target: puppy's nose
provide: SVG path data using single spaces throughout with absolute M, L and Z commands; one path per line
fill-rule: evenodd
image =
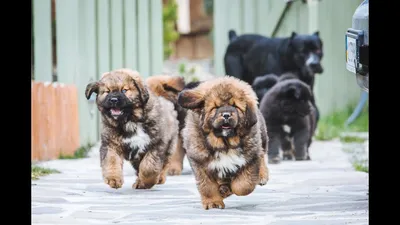
M 226 113 L 222 113 L 222 115 L 224 118 L 225 119 L 229 119 L 231 115 L 230 113 L 224 112 Z
M 116 103 L 118 102 L 118 98 L 112 97 L 114 98 L 110 98 L 109 100 L 110 102 L 115 104 Z

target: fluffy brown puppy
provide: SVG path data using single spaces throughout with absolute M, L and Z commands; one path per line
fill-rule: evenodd
M 184 90 L 178 95 L 178 103 L 183 107 L 189 109 L 187 115 L 183 132 L 183 139 L 188 158 L 196 179 L 197 187 L 200 193 L 202 204 L 205 209 L 225 207 L 223 199 L 233 194 L 244 196 L 252 193 L 257 184 L 262 185 L 266 184 L 269 178 L 269 172 L 265 160 L 268 143 L 267 130 L 265 122 L 258 108 L 257 97 L 250 85 L 233 77 L 226 76 L 202 82 L 196 88 Z
M 101 115 L 103 127 L 101 134 L 100 158 L 104 181 L 112 188 L 120 188 L 123 184 L 123 160 L 128 160 L 136 171 L 137 178 L 132 187 L 136 189 L 148 189 L 152 187 L 156 184 L 163 184 L 166 179 L 167 166 L 171 155 L 176 148 L 177 140 L 178 125 L 177 114 L 172 103 L 164 98 L 159 97 L 148 91 L 146 86 L 143 81 L 138 72 L 128 69 L 119 69 L 104 74 L 99 81 L 88 84 L 86 90 L 85 94 L 88 100 L 93 92 L 97 93 L 96 102 Z
M 172 102 L 177 113 L 177 118 L 179 122 L 179 126 L 178 141 L 176 147 L 177 148 L 174 152 L 171 158 L 170 163 L 168 167 L 168 175 L 180 175 L 183 168 L 183 159 L 185 155 L 185 150 L 183 147 L 182 130 L 184 126 L 184 122 L 186 115 L 187 110 L 181 107 L 177 102 L 179 92 L 183 90 L 185 86 L 185 82 L 184 78 L 180 76 L 160 75 L 154 75 L 146 79 L 146 83 L 148 88 L 157 96 L 161 96 Z

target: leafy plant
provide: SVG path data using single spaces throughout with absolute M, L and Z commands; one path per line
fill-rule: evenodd
M 175 0 L 168 0 L 166 4 L 163 7 L 163 41 L 164 55 L 164 59 L 168 58 L 173 52 L 173 49 L 172 44 L 178 39 L 180 35 L 179 34 L 176 30 L 175 28 L 175 24 L 177 19 L 177 12 L 178 6 Z
M 196 68 L 194 66 L 188 69 L 184 63 L 180 63 L 178 71 L 180 76 L 184 77 L 185 81 L 188 82 L 194 82 L 199 81 L 199 79 L 196 75 Z

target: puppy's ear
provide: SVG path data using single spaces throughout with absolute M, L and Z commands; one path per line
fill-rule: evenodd
M 99 82 L 93 82 L 91 83 L 90 83 L 86 86 L 85 95 L 88 100 L 89 100 L 93 92 L 95 92 L 97 95 L 99 91 Z
M 149 98 L 149 93 L 146 86 L 145 85 L 144 86 L 142 82 L 138 82 L 134 79 L 133 78 L 134 85 L 138 91 L 139 93 L 140 100 L 143 105 L 143 106 L 148 102 Z
M 249 129 L 257 123 L 257 115 L 255 111 L 248 105 L 246 106 L 245 117 L 245 122 L 244 124 L 247 129 Z
M 291 34 L 290 39 L 293 39 L 297 34 L 297 33 L 293 31 Z
M 317 31 L 312 34 L 319 37 L 319 31 Z
M 301 94 L 301 90 L 298 88 L 294 86 L 289 86 L 284 89 L 285 96 L 290 97 L 288 98 L 292 98 L 299 99 Z
M 183 108 L 192 109 L 198 109 L 203 107 L 204 105 L 204 99 L 202 93 L 199 92 L 199 91 L 191 89 L 187 89 L 189 90 L 185 90 L 179 93 L 178 98 L 178 104 L 182 106 Z
M 163 87 L 165 91 L 169 91 L 174 93 L 178 93 L 183 90 L 185 86 L 185 82 L 183 77 L 179 76 L 171 76 L 166 83 L 163 84 Z

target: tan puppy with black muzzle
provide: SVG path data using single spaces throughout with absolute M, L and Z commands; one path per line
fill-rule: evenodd
M 233 77 L 227 76 L 201 82 L 196 88 L 184 90 L 178 95 L 178 103 L 188 110 L 184 127 L 182 132 L 183 136 L 184 147 L 194 173 L 204 209 L 217 208 L 225 208 L 223 200 L 232 194 L 240 196 L 246 196 L 253 192 L 257 185 L 265 185 L 269 178 L 269 173 L 265 158 L 268 147 L 267 127 L 257 105 L 257 97 L 250 85 Z
M 177 115 L 173 104 L 169 101 L 162 97 L 158 97 L 148 90 L 143 80 L 137 71 L 126 69 L 119 69 L 104 74 L 99 81 L 88 84 L 86 90 L 85 94 L 88 100 L 92 93 L 97 93 L 96 102 L 99 112 L 100 110 L 103 127 L 101 134 L 100 158 L 103 178 L 106 184 L 113 188 L 119 188 L 124 184 L 123 171 L 123 163 L 125 159 L 130 162 L 136 172 L 137 178 L 132 187 L 136 189 L 148 189 L 157 184 L 163 184 L 166 180 L 166 175 L 170 158 L 176 148 L 177 140 L 178 124 Z

